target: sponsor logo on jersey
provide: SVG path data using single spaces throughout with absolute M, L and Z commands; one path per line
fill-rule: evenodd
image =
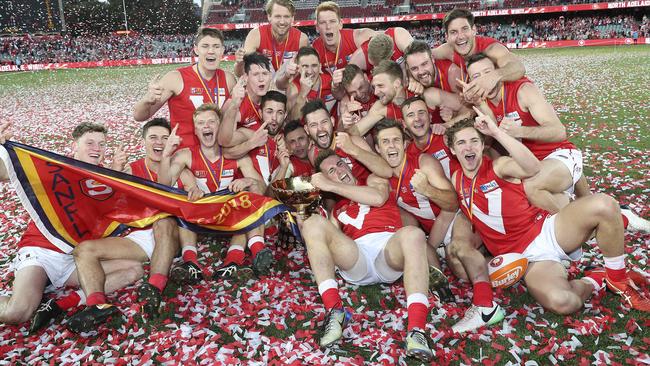
M 234 169 L 227 169 L 223 171 L 223 175 L 226 176 L 230 176 L 234 175 Z
M 437 151 L 432 154 L 437 160 L 442 160 L 449 157 L 444 149 L 441 150 Z
M 486 193 L 494 190 L 499 188 L 499 186 L 495 180 L 493 180 L 489 182 L 480 186 L 480 190 L 484 193 Z
M 208 176 L 207 171 L 203 170 L 196 170 L 198 171 L 194 171 L 194 173 L 195 177 L 200 178 L 206 178 Z
M 244 121 L 243 125 L 248 128 L 249 127 L 256 125 L 258 122 L 256 118 L 254 117 L 249 117 Z
M 195 95 L 202 95 L 203 93 L 203 89 L 201 88 L 192 87 L 190 90 L 190 94 Z

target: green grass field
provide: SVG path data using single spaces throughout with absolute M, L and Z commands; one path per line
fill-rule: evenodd
M 0 326 L 0 353 L 8 364 L 61 363 L 69 359 L 108 363 L 139 363 L 147 359 L 155 363 L 220 363 L 335 364 L 418 364 L 405 358 L 402 351 L 405 297 L 400 283 L 390 286 L 342 287 L 342 298 L 356 313 L 344 344 L 324 353 L 312 340 L 324 315 L 303 249 L 276 250 L 277 268 L 272 276 L 240 288 L 206 281 L 191 289 L 167 288 L 163 318 L 151 323 L 143 323 L 134 308 L 134 286 L 120 292 L 112 298 L 125 311 L 126 319 L 112 323 L 112 328 L 89 340 L 69 334 L 61 324 L 52 325 L 40 334 L 27 336 L 25 326 Z M 634 208 L 641 216 L 649 217 L 650 174 L 647 161 L 650 148 L 650 45 L 515 51 L 526 64 L 527 74 L 543 91 L 567 127 L 570 138 L 583 152 L 586 173 L 594 191 L 606 192 Z M 648 315 L 627 309 L 613 294 L 595 298 L 580 312 L 569 317 L 550 314 L 534 303 L 521 284 L 496 294 L 508 314 L 505 323 L 462 338 L 449 333 L 470 303 L 472 287 L 454 280 L 453 287 L 458 303 L 441 305 L 435 300 L 428 331 L 435 340 L 436 364 L 515 364 L 533 360 L 537 364 L 650 364 L 650 321 Z M 0 118 L 14 121 L 17 140 L 62 153 L 69 152 L 68 135 L 76 123 L 86 120 L 104 122 L 110 128 L 111 146 L 122 142 L 134 157 L 142 154 L 137 131 L 140 125 L 131 119 L 131 109 L 155 74 L 174 69 L 177 65 L 33 72 L 0 74 Z M 10 289 L 12 278 L 8 266 L 15 253 L 15 245 L 28 219 L 7 185 L 1 185 L 0 239 L 4 245 L 0 251 L 0 289 Z M 629 260 L 639 269 L 647 272 L 650 235 L 627 233 Z M 223 249 L 221 240 L 206 240 L 201 248 L 200 261 L 210 269 L 218 265 Z M 602 264 L 601 256 L 590 242 L 581 263 L 569 269 L 570 275 L 580 277 L 585 266 Z

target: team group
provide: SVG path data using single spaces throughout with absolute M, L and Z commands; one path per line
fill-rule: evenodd
M 336 274 L 351 284 L 391 283 L 403 277 L 408 318 L 405 354 L 429 362 L 434 356 L 425 330 L 431 290 L 443 301 L 452 297 L 438 255 L 444 254 L 446 264 L 457 278 L 473 283 L 472 305 L 452 330 L 460 334 L 500 322 L 506 314 L 493 297 L 485 256 L 519 252 L 530 261 L 524 279 L 528 292 L 542 307 L 559 314 L 576 313 L 593 294 L 608 288 L 630 307 L 648 313 L 650 301 L 642 289 L 643 277 L 627 269 L 624 247 L 624 229 L 650 232 L 650 224 L 605 194 L 592 194 L 582 171 L 582 154 L 567 138 L 565 127 L 539 89 L 526 77 L 523 62 L 495 39 L 477 35 L 472 12 L 454 8 L 442 20 L 447 42 L 434 49 L 397 26 L 380 32 L 366 28 L 344 29 L 337 3 L 325 1 L 316 8 L 316 27 L 320 35 L 310 46 L 306 35 L 292 26 L 295 9 L 292 0 L 269 0 L 266 6 L 269 24 L 251 30 L 236 57 L 234 74 L 219 67 L 224 48 L 224 35 L 216 29 L 200 28 L 193 44 L 198 62 L 155 78 L 134 109 L 134 119 L 146 122 L 142 129 L 146 157 L 127 164 L 128 155 L 117 149 L 111 168 L 187 191 L 189 201 L 223 189 L 269 194 L 269 183 L 286 177 L 309 176 L 312 185 L 324 194 L 321 208 L 299 222 L 309 262 L 327 314 L 318 343 L 324 348 L 338 341 L 352 316 L 340 299 Z M 168 218 L 124 236 L 84 241 L 71 252 L 61 251 L 31 222 L 18 245 L 12 297 L 0 297 L 0 323 L 17 324 L 31 319 L 31 332 L 39 329 L 64 312 L 86 305 L 66 321 L 74 332 L 89 332 L 120 311 L 105 296 L 143 277 L 143 263 L 150 260 L 150 275 L 137 290 L 144 316 L 156 317 L 168 278 L 185 285 L 202 281 L 204 271 L 197 259 L 197 235 Z M 275 256 L 266 244 L 263 225 L 231 238 L 224 261 L 213 273 L 213 279 L 241 281 L 269 273 Z M 106 151 L 106 129 L 101 125 L 83 122 L 73 131 L 73 158 L 100 165 Z M 582 243 L 594 237 L 603 256 L 604 266 L 587 269 L 581 279 L 570 279 L 562 262 L 580 260 Z M 47 285 L 56 287 L 73 286 L 81 288 L 69 294 L 42 300 Z M 11 137 L 11 125 L 0 123 L 0 143 Z M 167 103 L 172 124 L 163 118 L 151 118 Z M 0 179 L 7 180 L 9 172 L 0 164 Z M 175 255 L 180 252 L 183 260 L 172 266 Z

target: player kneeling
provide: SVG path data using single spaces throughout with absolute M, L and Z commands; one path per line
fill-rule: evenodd
M 558 314 L 570 314 L 580 309 L 588 298 L 605 287 L 622 296 L 623 302 L 635 309 L 646 312 L 650 310 L 650 301 L 630 279 L 626 270 L 625 259 L 623 227 L 619 205 L 614 199 L 602 193 L 578 199 L 552 215 L 530 204 L 520 181 L 538 173 L 541 164 L 534 154 L 520 142 L 495 125 L 494 121 L 477 110 L 478 116 L 475 122 L 469 119 L 463 120 L 446 131 L 446 137 L 453 154 L 458 157 L 462 170 L 454 173 L 452 180 L 461 203 L 461 208 L 481 237 L 488 250 L 495 256 L 512 252 L 521 254 L 530 261 L 524 280 L 529 292 L 539 304 Z M 561 260 L 578 260 L 581 256 L 581 245 L 595 231 L 598 248 L 603 252 L 605 266 L 604 270 L 588 272 L 584 278 L 569 281 Z M 511 155 L 492 160 L 483 154 L 485 135 L 494 137 Z M 485 324 L 480 311 L 468 311 L 464 319 L 455 326 L 454 330 L 460 332 L 475 329 Z
M 318 172 L 312 176 L 311 184 L 323 191 L 334 193 L 341 197 L 333 208 L 329 220 L 315 214 L 305 221 L 302 229 L 312 270 L 328 314 L 324 324 L 320 342 L 322 348 L 331 345 L 342 337 L 343 330 L 351 318 L 351 313 L 343 307 L 335 278 L 336 268 L 346 282 L 358 285 L 367 285 L 379 283 L 392 283 L 403 276 L 408 308 L 408 331 L 406 339 L 407 355 L 429 362 L 434 355 L 428 344 L 428 338 L 424 331 L 429 304 L 426 294 L 428 290 L 428 269 L 425 234 L 419 229 L 411 226 L 402 228 L 399 209 L 394 199 L 390 199 L 390 189 L 387 181 L 374 175 L 368 176 L 367 185 L 359 185 L 345 161 L 331 150 L 323 150 L 316 159 L 315 167 Z

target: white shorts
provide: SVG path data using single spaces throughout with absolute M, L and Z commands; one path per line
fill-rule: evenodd
M 582 256 L 582 249 L 580 248 L 573 252 L 568 254 L 560 247 L 555 234 L 555 221 L 557 214 L 547 216 L 544 222 L 540 233 L 528 246 L 522 254 L 525 257 L 531 262 L 548 261 L 553 261 L 561 263 L 564 261 L 578 261 Z
M 572 185 L 566 192 L 573 195 L 574 188 L 573 188 L 582 175 L 583 169 L 583 160 L 581 151 L 577 149 L 561 149 L 554 151 L 542 160 L 553 159 L 558 160 L 566 166 L 570 173 L 572 177 Z
M 381 283 L 393 283 L 402 276 L 403 272 L 392 269 L 387 263 L 384 253 L 384 249 L 388 241 L 395 233 L 393 232 L 380 232 L 367 234 L 355 240 L 359 252 L 359 256 L 357 262 L 352 269 L 360 268 L 360 273 L 352 273 L 339 269 L 340 276 L 347 282 L 357 285 L 367 285 Z
M 451 243 L 453 232 L 453 228 L 455 221 L 459 214 L 461 214 L 461 210 L 459 208 L 454 217 L 450 223 L 448 227 L 444 238 L 442 244 L 441 242 L 441 246 L 446 247 Z
M 150 260 L 155 246 L 155 241 L 153 233 L 153 229 L 147 229 L 145 230 L 135 230 L 131 232 L 123 238 L 128 239 L 132 241 L 140 247 L 146 254 Z
M 15 273 L 29 266 L 39 266 L 44 269 L 53 287 L 58 288 L 64 287 L 65 283 L 76 269 L 73 254 L 66 254 L 43 248 L 38 247 L 28 246 L 19 249 L 13 261 L 12 265 Z

